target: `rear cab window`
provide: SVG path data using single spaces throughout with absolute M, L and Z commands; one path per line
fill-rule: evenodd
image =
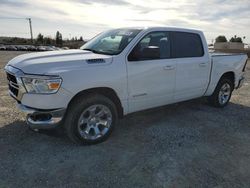
M 204 51 L 202 42 L 199 34 L 194 33 L 182 32 L 171 32 L 171 57 L 174 58 L 196 57 L 201 57 L 204 55 Z

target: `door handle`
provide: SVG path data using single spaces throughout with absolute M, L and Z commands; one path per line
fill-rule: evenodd
M 169 66 L 164 66 L 163 69 L 166 70 L 173 70 L 174 68 L 174 66 L 168 65 Z
M 208 64 L 206 63 L 199 63 L 199 66 L 204 67 Z

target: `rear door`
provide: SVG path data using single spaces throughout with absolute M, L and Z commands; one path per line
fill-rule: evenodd
M 175 32 L 171 32 L 171 38 L 172 43 L 171 48 L 172 58 L 176 60 L 176 77 L 175 96 L 175 100 L 178 101 L 190 99 L 202 96 L 205 92 L 209 81 L 210 67 L 210 63 L 208 55 L 205 53 L 202 40 L 201 35 L 197 33 L 181 32 L 177 31 Z

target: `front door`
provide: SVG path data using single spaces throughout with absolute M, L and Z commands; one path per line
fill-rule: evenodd
M 176 67 L 175 60 L 170 58 L 170 46 L 169 33 L 164 31 L 159 32 L 153 32 L 146 34 L 134 48 L 131 52 L 128 57 L 127 63 L 128 81 L 129 105 L 129 112 L 132 112 L 154 107 L 164 105 L 172 102 L 174 97 L 175 81 Z

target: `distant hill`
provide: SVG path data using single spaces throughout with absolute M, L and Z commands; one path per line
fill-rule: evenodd
M 0 37 L 0 44 L 11 45 L 28 45 L 32 44 L 31 41 L 31 39 L 16 37 Z M 82 46 L 82 45 L 86 43 L 86 41 L 74 40 L 63 40 L 63 46 L 66 46 L 70 48 L 78 48 Z M 32 45 L 43 45 L 52 46 L 56 46 L 55 41 L 54 39 L 50 39 L 49 42 L 44 41 L 44 43 L 43 44 L 37 43 L 36 39 L 34 39 L 34 44 Z
M 0 44 L 21 44 L 19 45 L 24 44 L 31 44 L 31 39 L 24 38 L 14 37 L 0 37 Z

